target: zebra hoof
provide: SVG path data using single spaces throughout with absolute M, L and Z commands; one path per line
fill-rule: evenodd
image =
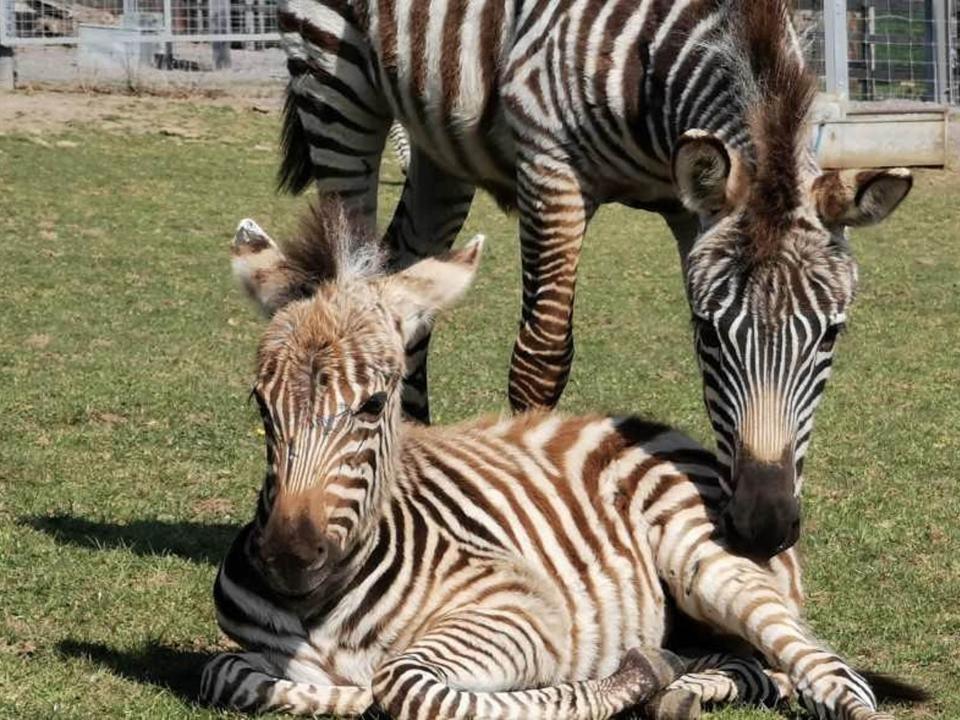
M 701 716 L 701 701 L 699 695 L 685 688 L 672 688 L 660 692 L 645 705 L 643 716 L 646 720 L 698 720 Z
M 241 220 L 235 232 L 233 243 L 234 248 L 253 251 L 257 251 L 276 246 L 274 242 L 266 232 L 252 219 L 248 218 Z
M 615 675 L 619 683 L 636 695 L 634 703 L 643 703 L 682 675 L 685 666 L 680 658 L 668 651 L 657 648 L 635 648 L 628 651 Z

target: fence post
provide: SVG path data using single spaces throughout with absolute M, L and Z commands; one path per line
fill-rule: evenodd
M 208 0 L 209 8 L 209 29 L 212 34 L 219 34 L 226 35 L 230 33 L 230 0 Z M 231 67 L 231 58 L 230 43 L 215 40 L 212 44 L 213 63 L 214 69 L 222 69 Z
M 946 20 L 947 34 L 947 46 L 948 66 L 947 71 L 948 101 L 954 104 L 960 104 L 960 56 L 957 45 L 960 40 L 958 33 L 960 29 L 960 14 L 957 7 L 957 0 L 947 0 L 947 16 Z
M 14 38 L 11 29 L 15 29 L 14 22 L 14 0 L 0 0 L 0 92 L 9 91 L 15 89 L 15 62 L 13 45 L 5 45 L 6 37 Z
M 16 76 L 15 69 L 15 60 L 13 47 L 0 44 L 0 93 L 15 90 L 15 80 Z
M 167 38 L 164 48 L 163 65 L 166 69 L 172 69 L 174 56 L 173 49 L 173 44 L 171 40 L 174 32 L 173 21 L 172 0 L 163 0 L 162 6 L 164 21 L 164 34 Z
M 948 13 L 946 0 L 932 0 L 931 17 L 934 27 L 933 39 L 934 43 L 934 53 L 935 87 L 934 100 L 943 103 L 948 103 L 950 99 L 950 66 L 948 32 L 950 21 Z
M 847 0 L 824 0 L 823 8 L 826 85 L 827 92 L 836 96 L 841 99 L 847 99 L 849 95 L 848 50 L 847 23 Z

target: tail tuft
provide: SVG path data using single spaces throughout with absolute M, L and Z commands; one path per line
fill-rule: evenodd
M 920 704 L 930 701 L 933 697 L 932 693 L 924 688 L 893 676 L 875 672 L 857 670 L 867 681 L 877 697 L 878 701 L 885 702 L 895 702 L 907 704 Z
M 281 145 L 281 163 L 277 178 L 278 190 L 292 194 L 300 194 L 310 183 L 313 178 L 313 170 L 310 158 L 309 142 L 298 111 L 298 101 L 292 87 L 288 85 L 282 116 Z

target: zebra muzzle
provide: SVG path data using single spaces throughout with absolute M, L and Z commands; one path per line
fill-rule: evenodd
M 758 461 L 742 449 L 735 465 L 734 492 L 721 517 L 722 530 L 731 550 L 741 555 L 765 560 L 791 547 L 799 538 L 801 523 L 800 503 L 795 494 L 795 468 L 792 452 L 784 452 L 779 461 L 774 463 Z

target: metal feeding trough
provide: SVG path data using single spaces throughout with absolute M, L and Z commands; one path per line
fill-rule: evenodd
M 834 169 L 909 166 L 943 167 L 947 163 L 949 110 L 948 106 L 925 102 L 898 100 L 875 102 L 839 101 L 823 95 L 816 104 L 812 124 L 812 142 L 821 166 Z

